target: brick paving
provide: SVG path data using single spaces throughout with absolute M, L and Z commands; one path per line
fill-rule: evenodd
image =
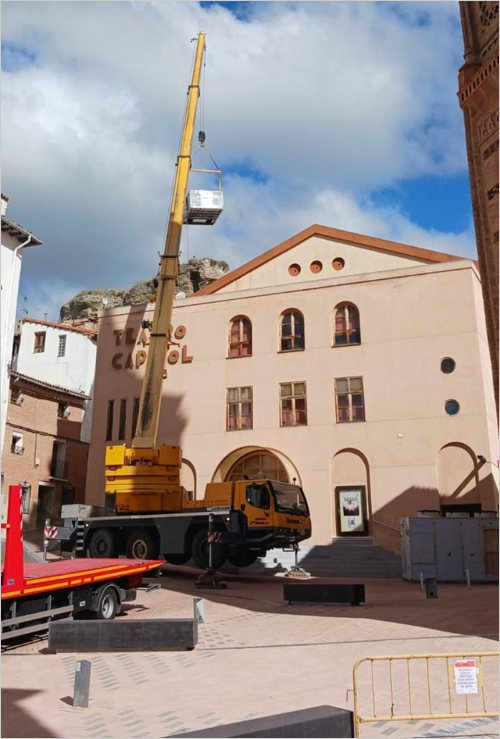
M 187 617 L 193 615 L 193 597 L 204 597 L 206 623 L 200 625 L 198 646 L 191 652 L 48 654 L 44 637 L 4 651 L 2 661 L 2 737 L 48 737 L 115 738 L 164 737 L 255 717 L 326 704 L 352 708 L 352 693 L 346 703 L 346 692 L 352 685 L 352 667 L 357 658 L 387 654 L 498 650 L 498 589 L 491 585 L 440 585 L 438 600 L 426 600 L 418 585 L 394 581 L 372 581 L 366 584 L 367 603 L 357 608 L 339 605 L 288 604 L 282 601 L 282 578 L 228 576 L 228 591 L 200 591 L 193 588 L 194 572 L 184 568 L 166 569 L 161 591 L 141 592 L 136 602 L 125 606 L 125 618 Z M 435 720 L 399 723 L 381 721 L 362 726 L 362 737 L 498 736 L 498 721 L 491 719 L 456 719 L 452 723 Z M 72 708 L 75 660 L 85 658 L 92 662 L 91 695 L 89 709 Z M 488 672 L 487 679 L 494 706 L 489 710 L 498 710 L 498 676 Z M 389 699 L 388 680 L 382 680 L 377 694 L 382 702 Z M 417 679 L 416 692 L 426 693 L 425 681 Z

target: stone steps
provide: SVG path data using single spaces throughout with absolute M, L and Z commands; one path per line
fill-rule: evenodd
M 402 569 L 400 556 L 374 545 L 370 537 L 359 540 L 335 540 L 331 545 L 309 546 L 302 546 L 299 552 L 298 559 L 299 566 L 314 576 L 370 578 L 382 578 L 401 579 Z M 260 559 L 253 565 L 240 571 L 250 573 L 283 571 L 291 567 L 295 562 L 294 552 L 284 552 L 280 550 L 273 550 L 264 557 Z

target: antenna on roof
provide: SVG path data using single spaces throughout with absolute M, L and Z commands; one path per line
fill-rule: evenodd
M 22 310 L 22 311 L 24 315 L 28 315 L 29 311 L 28 310 L 28 296 L 24 294 L 23 299 L 24 306 Z
M 48 318 L 48 314 L 46 311 L 44 314 L 44 320 L 46 320 L 47 322 Z

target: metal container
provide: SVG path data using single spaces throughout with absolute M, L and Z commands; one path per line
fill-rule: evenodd
M 214 225 L 222 211 L 224 206 L 224 199 L 222 190 L 190 190 L 187 195 L 184 222 L 193 225 Z
M 468 576 L 471 581 L 480 581 L 498 582 L 498 537 L 499 523 L 498 518 L 464 518 L 452 517 L 430 518 L 416 516 L 401 519 L 403 579 L 412 581 L 433 578 L 439 581 L 451 581 L 466 582 Z

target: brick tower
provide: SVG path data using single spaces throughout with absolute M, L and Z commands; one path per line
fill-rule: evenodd
M 459 2 L 464 40 L 464 64 L 459 71 L 459 101 L 464 117 L 473 214 L 483 292 L 498 414 L 499 352 L 499 318 L 498 314 L 499 296 L 499 117 L 498 71 L 499 57 L 499 2 L 473 2 Z

